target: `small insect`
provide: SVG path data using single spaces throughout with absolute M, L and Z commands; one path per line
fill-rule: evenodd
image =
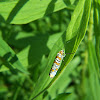
M 51 69 L 49 74 L 50 78 L 53 78 L 56 74 L 61 65 L 62 61 L 66 54 L 65 54 L 64 50 L 62 50 L 58 52 L 53 64 L 53 65 Z

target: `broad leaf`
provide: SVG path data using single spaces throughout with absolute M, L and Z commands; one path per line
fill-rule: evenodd
M 67 8 L 72 9 L 74 8 L 73 4 L 71 7 L 71 2 L 72 4 L 74 3 L 69 1 L 71 0 L 68 0 L 67 2 L 64 0 L 17 0 L 19 1 L 0 2 L 0 15 L 1 15 L 0 17 L 3 22 L 4 20 L 8 22 L 8 23 L 17 24 L 23 24 L 28 23 L 35 20 L 40 18 L 48 14 L 53 12 L 58 11 L 67 7 Z
M 75 9 L 71 19 L 71 21 L 68 27 L 66 32 L 62 34 L 62 35 L 55 44 L 52 49 L 48 58 L 48 62 L 46 68 L 45 67 L 44 71 L 40 77 L 32 94 L 29 100 L 31 100 L 33 98 L 35 99 L 37 96 L 43 92 L 48 88 L 56 81 L 60 74 L 64 72 L 63 70 L 64 70 L 68 67 L 66 67 L 73 57 L 75 52 L 76 52 L 77 49 L 84 36 L 86 32 L 87 27 L 90 13 L 91 4 L 91 0 L 80 0 L 78 4 Z M 73 53 L 69 55 L 69 54 L 64 58 L 64 61 L 61 66 L 58 72 L 57 71 L 57 75 L 52 79 L 49 77 L 49 73 L 55 58 L 57 54 L 61 49 L 64 49 L 66 53 L 68 53 Z
M 10 45 L 9 47 L 7 43 L 6 45 L 6 42 L 0 38 L 0 71 L 3 71 L 8 69 L 12 71 L 12 72 L 16 72 L 18 70 L 22 72 L 27 74 L 28 73 L 21 63 L 20 62 L 13 50 L 10 48 Z

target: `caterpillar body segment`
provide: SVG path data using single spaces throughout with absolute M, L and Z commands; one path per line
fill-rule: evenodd
M 56 74 L 61 65 L 62 61 L 66 54 L 65 54 L 64 50 L 62 50 L 58 52 L 53 64 L 53 65 L 51 69 L 49 74 L 50 78 L 53 78 Z

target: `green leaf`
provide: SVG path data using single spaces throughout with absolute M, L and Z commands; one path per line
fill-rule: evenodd
M 93 8 L 94 12 L 94 33 L 96 34 L 94 34 L 96 38 L 96 52 L 99 64 L 100 67 L 100 27 L 99 29 L 100 25 L 100 0 L 94 0 L 94 10 Z
M 90 12 L 91 4 L 91 0 L 80 0 L 78 4 L 75 9 L 71 19 L 71 21 L 67 29 L 66 33 L 63 33 L 62 35 L 55 44 L 52 49 L 49 55 L 48 59 L 48 63 L 45 69 L 44 70 L 44 71 L 40 77 L 32 94 L 29 100 L 31 100 L 33 98 L 35 99 L 40 94 L 50 87 L 57 79 L 58 77 L 59 79 L 59 75 L 65 71 L 62 70 L 64 70 L 68 67 L 66 67 L 68 64 L 72 59 L 77 49 L 85 34 L 87 28 Z M 65 53 L 73 53 L 71 54 L 67 54 L 65 58 L 64 57 L 64 61 L 61 66 L 58 72 L 57 71 L 57 75 L 52 79 L 49 77 L 49 73 L 55 58 L 57 54 L 61 49 L 64 49 L 65 51 Z
M 55 99 L 52 100 L 62 100 L 60 99 L 64 100 L 67 100 L 69 97 L 70 96 L 72 95 L 69 93 L 61 93 L 63 94 L 59 94 Z
M 92 96 L 93 100 L 99 100 L 100 98 L 100 94 L 99 96 L 100 90 L 100 82 L 99 84 L 100 76 L 98 62 L 96 55 L 95 49 L 92 43 L 92 41 L 89 41 L 88 46 L 88 53 L 89 51 L 88 58 L 88 67 L 89 73 L 88 86 L 90 87 L 88 87 L 90 90 L 90 92 Z
M 12 72 L 16 72 L 18 70 L 24 73 L 28 74 L 28 73 L 21 63 L 20 62 L 13 50 L 7 45 L 5 41 L 0 38 L 0 71 L 5 71 L 5 68 L 7 70 L 8 69 L 12 71 Z M 3 67 L 2 68 L 2 66 L 3 66 Z M 16 71 L 16 69 L 17 69 L 17 70 Z
M 7 92 L 8 91 L 7 87 L 1 84 L 0 85 L 0 94 L 3 93 Z
M 69 78 L 69 74 L 71 74 L 72 72 L 78 65 L 80 63 L 81 60 L 80 59 L 79 57 L 76 57 L 68 64 L 67 68 L 64 71 L 63 73 L 62 72 L 58 79 L 54 82 L 54 84 L 52 84 L 52 86 L 47 90 L 49 92 L 49 96 L 50 96 L 53 98 L 57 95 L 57 93 L 60 94 L 64 92 L 65 88 L 67 88 L 68 85 L 69 85 L 70 82 L 71 82 L 71 79 Z M 57 93 L 56 92 L 57 91 Z M 58 90 L 58 91 L 57 90 Z M 70 91 L 69 91 L 70 92 Z
M 21 32 L 17 35 L 16 39 L 13 35 L 9 40 L 9 43 L 14 46 L 20 48 L 24 48 L 22 51 L 17 54 L 18 57 L 20 61 L 25 67 L 33 65 L 31 66 L 33 66 L 37 64 L 41 59 L 44 54 L 45 54 L 45 55 L 49 53 L 53 45 L 61 35 L 63 33 L 57 33 L 50 36 L 48 34 L 44 35 L 37 35 L 33 36 L 35 35 L 31 33 L 29 34 L 22 32 Z
M 66 0 L 62 1 L 64 0 L 17 0 L 19 1 L 4 2 L 0 3 L 0 12 L 2 20 L 4 20 L 8 22 L 8 23 L 17 24 L 23 24 L 28 23 L 35 20 L 40 18 L 44 16 L 53 12 L 58 11 L 65 8 L 73 9 L 74 7 L 75 6 L 71 5 L 70 0 L 67 2 L 64 1 Z

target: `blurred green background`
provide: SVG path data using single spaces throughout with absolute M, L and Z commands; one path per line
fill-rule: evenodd
M 14 51 L 17 55 L 20 61 L 30 74 L 27 76 L 21 73 L 12 72 L 9 67 L 6 67 L 2 65 L 2 60 L 0 60 L 0 100 L 28 100 L 32 92 L 33 90 L 34 92 L 35 85 L 37 81 L 43 72 L 47 63 L 48 56 L 54 44 L 64 31 L 66 31 L 68 25 L 71 19 L 71 16 L 74 10 L 75 9 L 63 9 L 61 10 L 51 14 L 44 16 L 44 17 L 29 23 L 20 25 L 8 24 L 2 21 L 0 23 L 0 36 Z M 51 85 L 51 87 L 47 89 L 43 94 L 42 92 L 42 100 L 100 100 L 100 95 L 99 97 L 100 91 L 100 80 L 99 75 L 100 77 L 99 68 L 100 63 L 99 61 L 99 57 L 100 55 L 98 55 L 97 51 L 100 46 L 100 44 L 98 48 L 96 44 L 100 42 L 100 39 L 99 42 L 98 42 L 96 36 L 94 32 L 93 20 L 93 16 L 91 15 L 90 14 L 90 19 L 86 34 L 83 40 L 79 46 L 77 51 L 73 59 L 69 64 L 64 72 L 56 81 L 55 83 Z M 69 70 L 68 74 L 67 72 L 66 74 L 66 70 Z M 70 53 L 72 52 L 67 52 Z

